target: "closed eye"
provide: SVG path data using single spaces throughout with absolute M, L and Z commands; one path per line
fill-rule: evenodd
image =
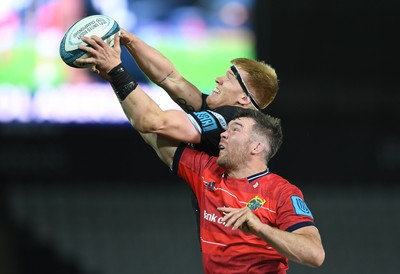
M 230 79 L 231 81 L 232 77 L 234 77 L 234 75 L 232 71 L 227 71 L 226 76 L 229 81 Z

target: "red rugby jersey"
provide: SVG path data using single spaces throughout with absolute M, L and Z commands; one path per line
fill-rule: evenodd
M 231 227 L 226 228 L 222 222 L 223 214 L 216 209 L 223 206 L 236 208 L 249 206 L 262 222 L 289 232 L 305 226 L 314 225 L 312 215 L 303 200 L 303 195 L 299 188 L 277 175 L 267 171 L 245 178 L 231 178 L 226 176 L 223 169 L 216 162 L 216 158 L 189 148 L 179 147 L 174 158 L 173 171 L 187 182 L 193 190 L 199 202 L 200 214 L 200 232 L 203 264 L 205 273 L 285 273 L 288 268 L 288 260 L 272 248 L 264 241 L 254 235 L 246 234 L 239 230 L 232 231 Z

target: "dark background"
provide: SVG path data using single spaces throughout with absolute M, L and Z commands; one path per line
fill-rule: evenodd
M 284 134 L 284 144 L 271 163 L 271 169 L 299 186 L 303 191 L 320 230 L 326 250 L 326 263 L 317 270 L 291 263 L 291 273 L 397 273 L 399 268 L 398 255 L 400 220 L 400 131 L 399 126 L 400 118 L 398 84 L 398 47 L 399 5 L 397 1 L 267 1 L 259 0 L 254 15 L 257 36 L 257 56 L 276 67 L 280 81 L 280 92 L 269 108 L 270 113 L 282 119 Z M 57 273 L 97 274 L 110 273 L 201 273 L 201 265 L 189 193 L 186 185 L 172 175 L 134 130 L 127 125 L 108 127 L 92 125 L 5 125 L 0 125 L 0 172 L 1 176 L 0 233 L 0 273 L 10 274 Z

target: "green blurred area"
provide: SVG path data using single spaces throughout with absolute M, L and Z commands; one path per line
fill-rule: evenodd
M 255 52 L 253 42 L 246 39 L 241 39 L 238 36 L 227 38 L 200 39 L 196 41 L 163 40 L 161 44 L 155 47 L 172 61 L 180 72 L 190 81 L 196 85 L 202 92 L 209 93 L 215 86 L 215 78 L 224 74 L 226 70 L 230 65 L 230 61 L 234 58 L 243 57 L 254 58 Z M 58 56 L 49 57 L 40 55 L 36 49 L 35 40 L 31 40 L 19 41 L 11 51 L 0 52 L 1 63 L 0 70 L 0 84 L 9 84 L 25 87 L 34 93 L 42 85 L 49 87 L 56 87 L 66 81 L 65 77 L 66 73 L 67 67 Z M 60 45 L 53 45 L 57 47 Z
M 34 89 L 35 85 L 34 72 L 36 66 L 37 58 L 37 54 L 35 50 L 34 44 L 30 42 L 23 42 L 25 43 L 20 43 L 10 50 L 0 53 L 1 58 L 0 75 L 0 84 L 6 84 L 4 83 L 10 84 L 27 86 L 31 89 Z
M 8 84 L 25 87 L 33 93 L 42 85 L 51 86 L 55 87 L 65 82 L 65 65 L 58 56 L 41 56 L 33 39 L 29 40 L 27 39 L 15 44 L 15 46 L 11 49 L 6 51 L 0 52 L 1 63 L 0 70 L 0 84 Z
M 184 45 L 177 43 L 170 43 L 161 45 L 157 48 L 174 63 L 176 67 L 181 73 L 183 75 L 203 92 L 208 93 L 215 87 L 215 78 L 219 76 L 224 75 L 226 71 L 231 65 L 230 61 L 235 58 L 244 57 L 251 58 L 255 58 L 255 47 L 252 41 L 245 39 L 239 39 L 236 36 L 236 39 L 210 39 L 205 43 L 194 45 L 188 44 Z

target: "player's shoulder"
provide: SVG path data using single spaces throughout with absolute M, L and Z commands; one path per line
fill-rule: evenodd
M 239 110 L 243 108 L 236 106 L 223 106 L 212 110 L 210 109 L 192 112 L 187 115 L 191 116 L 203 126 L 203 122 L 206 126 L 210 126 L 210 122 L 219 124 L 221 129 L 225 130 L 228 123 L 234 118 L 237 113 L 238 109 Z M 218 127 L 214 127 L 212 128 L 216 128 Z
M 263 187 L 269 191 L 269 192 L 274 193 L 277 195 L 283 191 L 285 192 L 287 191 L 292 192 L 298 192 L 300 189 L 295 185 L 290 182 L 286 179 L 277 174 L 273 173 L 270 173 L 263 177 L 262 181 Z
M 237 112 L 239 110 L 243 109 L 243 108 L 239 106 L 235 106 L 228 105 L 224 106 L 221 106 L 215 109 L 214 110 L 214 111 L 219 112 Z
M 243 109 L 242 107 L 236 106 L 222 106 L 210 111 L 212 111 L 213 112 L 223 116 L 228 122 L 236 115 L 239 110 Z

